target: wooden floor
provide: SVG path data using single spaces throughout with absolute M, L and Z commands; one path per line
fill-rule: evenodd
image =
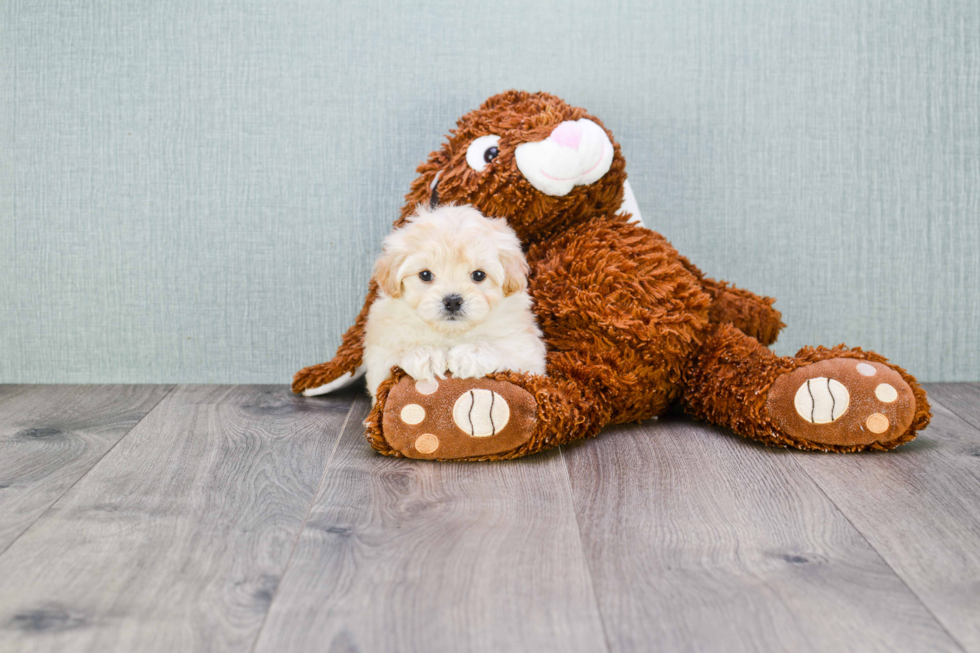
M 279 386 L 0 386 L 0 651 L 759 651 L 980 651 L 980 384 L 941 384 L 928 387 L 935 415 L 931 427 L 914 442 L 888 454 L 824 455 L 769 449 L 679 417 L 610 429 L 597 439 L 523 460 L 499 463 L 439 464 L 381 457 L 370 450 L 361 433 L 370 402 L 357 392 L 306 400 Z

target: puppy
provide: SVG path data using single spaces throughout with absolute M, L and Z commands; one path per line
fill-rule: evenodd
M 420 206 L 408 223 L 385 238 L 383 250 L 373 272 L 382 294 L 371 306 L 366 326 L 363 358 L 368 389 L 374 399 L 379 385 L 388 377 L 392 366 L 399 366 L 417 381 L 444 377 L 447 372 L 458 378 L 480 377 L 498 371 L 545 373 L 546 348 L 531 309 L 532 301 L 527 292 L 528 267 L 516 235 L 503 219 L 488 219 L 473 207 L 448 205 L 429 211 Z

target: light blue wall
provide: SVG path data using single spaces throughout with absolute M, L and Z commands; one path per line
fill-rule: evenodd
M 601 117 L 621 141 L 645 220 L 709 273 L 776 298 L 789 326 L 776 349 L 783 354 L 809 343 L 873 346 L 927 380 L 980 380 L 980 2 L 756 0 L 605 2 L 366 2 L 199 0 L 71 2 L 0 2 L 0 382 L 286 382 L 298 367 L 329 358 L 360 305 L 373 257 L 399 208 L 417 162 L 435 148 L 457 117 L 491 94 L 511 87 L 549 90 Z

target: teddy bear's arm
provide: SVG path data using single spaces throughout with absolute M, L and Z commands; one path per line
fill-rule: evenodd
M 685 257 L 680 256 L 681 263 L 693 274 L 697 277 L 712 300 L 709 312 L 709 320 L 715 324 L 730 323 L 747 335 L 758 340 L 763 346 L 768 346 L 775 342 L 780 331 L 785 325 L 781 320 L 781 313 L 772 307 L 776 299 L 757 295 L 751 292 L 708 277 Z
M 351 381 L 359 376 L 363 353 L 363 342 L 368 313 L 378 294 L 378 285 L 372 280 L 363 306 L 354 323 L 342 337 L 342 342 L 334 358 L 330 361 L 303 368 L 295 374 L 292 386 L 293 392 L 299 393 L 321 388 L 348 375 L 347 379 Z

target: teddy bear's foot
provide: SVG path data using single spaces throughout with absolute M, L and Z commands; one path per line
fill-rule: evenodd
M 451 377 L 439 380 L 417 381 L 405 375 L 390 388 L 383 408 L 382 425 L 383 437 L 393 450 L 409 458 L 447 460 L 499 458 L 525 444 L 532 436 L 536 420 L 537 405 L 531 394 L 516 384 L 490 379 L 456 379 Z
M 767 401 L 768 411 L 774 423 L 790 437 L 818 445 L 829 445 L 833 447 L 863 447 L 873 445 L 887 449 L 903 441 L 911 426 L 916 413 L 916 398 L 910 386 L 898 372 L 885 364 L 852 358 L 832 358 L 800 367 L 779 377 L 769 391 Z

